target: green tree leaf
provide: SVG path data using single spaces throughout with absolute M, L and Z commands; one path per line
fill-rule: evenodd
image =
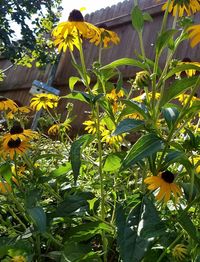
M 132 147 L 122 163 L 121 170 L 123 170 L 129 167 L 146 157 L 152 156 L 155 153 L 163 149 L 164 145 L 163 141 L 153 133 L 151 133 L 149 134 L 143 135 L 142 137 L 138 139 L 138 140 Z

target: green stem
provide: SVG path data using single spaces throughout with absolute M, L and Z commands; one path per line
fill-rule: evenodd
M 98 170 L 100 178 L 100 185 L 101 203 L 101 218 L 104 222 L 105 218 L 105 200 L 104 183 L 104 176 L 102 170 L 102 147 L 101 140 L 100 123 L 100 116 L 99 111 L 99 107 L 98 103 L 96 107 L 97 119 L 97 131 L 98 147 L 99 159 L 99 163 Z M 102 230 L 102 239 L 104 255 L 104 262 L 108 261 L 107 260 L 107 241 L 104 230 L 103 232 Z
M 158 259 L 157 262 L 161 262 L 163 258 L 164 258 L 168 250 L 169 250 L 181 239 L 182 235 L 181 233 L 180 235 L 178 235 L 176 239 L 166 248 Z
M 167 22 L 167 20 L 169 12 L 169 7 L 171 3 L 171 0 L 168 0 L 167 3 L 167 5 L 164 15 L 161 28 L 160 33 L 161 33 L 165 30 Z

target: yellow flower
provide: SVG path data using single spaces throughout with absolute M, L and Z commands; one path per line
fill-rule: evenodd
M 113 89 L 111 92 L 106 95 L 106 96 L 110 101 L 110 102 L 112 105 L 112 107 L 115 114 L 120 106 L 122 108 L 121 102 L 120 104 L 118 101 L 118 99 L 124 96 L 124 92 L 125 91 L 121 90 L 118 92 L 116 92 L 116 89 Z
M 5 181 L 1 181 L 0 184 L 0 194 L 6 194 L 12 191 L 12 189 L 10 185 L 11 184 L 9 184 Z
M 183 104 L 181 105 L 185 105 L 187 102 L 190 96 L 190 95 L 184 93 L 179 95 L 175 98 L 177 99 Z M 191 106 L 193 102 L 196 101 L 200 101 L 200 99 L 198 97 L 194 96 L 193 96 L 190 102 L 190 104 Z
M 72 51 L 74 50 L 74 46 L 78 49 L 80 49 L 80 46 L 77 32 L 75 31 L 69 32 L 68 30 L 64 30 L 66 31 L 62 34 L 61 33 L 57 35 L 56 36 L 56 31 L 53 31 L 52 36 L 53 34 L 54 40 L 54 45 L 58 48 L 58 52 L 62 52 L 60 51 L 66 52 L 68 47 L 70 51 Z
M 186 14 L 186 15 L 191 16 L 191 15 L 196 13 L 196 12 L 200 11 L 200 0 L 172 0 L 169 6 L 169 13 L 173 12 L 172 13 L 174 17 L 178 11 L 178 16 L 181 17 Z M 168 4 L 167 2 L 162 6 L 162 10 L 165 10 Z
M 86 120 L 88 121 L 84 121 L 83 124 L 84 125 L 86 126 L 85 129 L 88 133 L 95 134 L 97 129 L 96 130 L 96 125 L 97 125 L 95 121 L 93 120 Z
M 18 139 L 25 141 L 27 141 L 38 136 L 37 132 L 33 131 L 29 129 L 23 129 L 19 123 L 17 123 L 13 125 L 13 126 L 10 130 L 10 132 L 2 136 L 3 145 L 8 143 L 10 139 L 14 140 L 14 141 Z
M 0 151 L 0 153 L 4 159 L 8 154 L 13 161 L 15 155 L 23 155 L 25 151 L 29 148 L 29 145 L 27 141 L 23 141 L 19 138 L 15 140 L 11 139 L 6 143 L 4 142 Z
M 156 195 L 156 199 L 160 201 L 164 200 L 165 204 L 166 203 L 169 201 L 171 194 L 173 194 L 176 202 L 177 200 L 179 198 L 177 197 L 182 195 L 181 189 L 173 182 L 175 177 L 174 174 L 167 170 L 161 173 L 160 172 L 158 176 L 153 176 L 149 177 L 144 180 L 144 183 L 149 184 L 148 189 L 151 190 L 160 189 L 158 194 Z
M 185 245 L 181 244 L 178 244 L 173 248 L 172 253 L 173 257 L 178 261 L 185 261 L 185 258 L 188 252 L 187 253 L 187 249 Z
M 31 102 L 30 107 L 35 110 L 38 111 L 43 108 L 44 109 L 53 108 L 57 107 L 59 99 L 59 97 L 55 95 L 51 94 L 47 94 L 44 93 L 40 94 L 36 94 L 31 100 Z
M 84 19 L 80 11 L 78 10 L 72 10 L 72 11 L 69 16 L 68 21 L 66 22 L 59 23 L 57 27 L 53 30 L 52 34 L 56 42 L 56 39 L 60 39 L 55 43 L 58 44 L 56 45 L 61 44 L 60 40 L 64 41 L 66 46 L 66 41 L 69 40 L 70 46 L 68 47 L 72 48 L 72 45 L 75 45 L 78 49 L 78 35 L 82 36 L 83 38 L 90 39 L 96 39 L 96 37 L 100 35 L 100 31 L 99 28 L 90 23 L 84 21 Z M 73 41 L 71 37 L 71 36 L 74 36 Z M 59 48 L 61 49 L 64 44 Z
M 59 131 L 64 132 L 68 131 L 70 129 L 71 125 L 70 126 L 71 120 L 72 119 L 67 119 L 65 122 L 52 125 L 48 130 L 48 135 L 55 135 L 59 133 Z
M 103 28 L 99 28 L 99 35 L 96 34 L 90 41 L 91 42 L 95 44 L 95 45 L 99 45 L 101 41 L 103 43 L 103 47 L 106 48 L 107 48 L 110 42 L 111 42 L 117 45 L 120 41 L 120 39 L 118 35 L 113 31 L 108 30 Z
M 13 119 L 16 114 L 20 114 L 21 113 L 23 114 L 30 113 L 31 109 L 29 107 L 25 106 L 18 107 L 18 106 L 14 108 L 13 107 L 13 111 L 12 109 L 11 111 L 7 113 L 7 118 L 9 119 Z
M 13 100 L 5 98 L 6 97 L 0 97 L 0 111 L 11 110 L 13 110 L 17 108 L 17 105 Z
M 199 67 L 200 70 L 200 63 L 198 62 L 178 62 L 177 65 L 194 65 Z M 185 75 L 186 73 L 187 77 L 191 77 L 196 74 L 196 70 L 194 69 L 187 69 L 189 70 L 185 70 Z M 176 72 L 176 76 L 180 77 L 180 76 L 182 72 L 178 72 L 177 74 Z
M 188 27 L 187 31 L 189 32 L 189 37 L 191 40 L 191 42 L 190 43 L 192 48 L 196 46 L 200 41 L 200 24 L 196 25 L 195 25 Z
M 104 126 L 104 129 L 101 134 L 102 138 L 101 140 L 102 142 L 106 142 L 107 144 L 112 145 L 118 143 L 122 143 L 123 141 L 123 139 L 124 135 L 116 135 L 118 136 L 112 135 L 112 131 L 107 129 Z
M 144 88 L 144 86 L 148 86 L 150 82 L 150 75 L 148 71 L 139 71 L 141 72 L 137 72 L 136 75 L 134 82 L 134 86 L 137 88 Z
M 20 256 L 14 256 L 11 260 L 11 262 L 26 262 L 27 260 L 24 256 L 18 255 Z

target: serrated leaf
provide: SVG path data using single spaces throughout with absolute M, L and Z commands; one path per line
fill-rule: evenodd
M 72 76 L 69 78 L 69 87 L 72 92 L 74 89 L 74 85 L 79 81 L 80 81 L 82 80 L 78 77 Z
M 168 126 L 169 130 L 172 128 L 173 128 L 174 124 L 176 121 L 179 115 L 179 112 L 177 108 L 175 107 L 166 107 L 168 108 L 163 108 L 162 111 L 162 113 Z
M 46 230 L 46 215 L 42 207 L 34 207 L 30 209 L 27 209 L 27 211 L 31 219 L 39 232 L 44 233 Z
M 151 134 L 147 134 L 138 139 L 138 140 L 132 147 L 122 163 L 121 170 L 123 170 L 129 167 L 146 157 L 152 156 L 154 154 L 162 149 L 163 149 L 164 145 L 163 141 L 153 133 L 149 133 Z
M 133 119 L 125 119 L 121 121 L 116 128 L 115 132 L 114 130 L 114 135 L 118 135 L 123 133 L 127 133 L 134 132 L 139 130 L 144 129 L 145 126 L 145 122 L 141 120 Z
M 131 14 L 132 24 L 134 29 L 138 32 L 142 32 L 144 24 L 144 20 L 142 12 L 138 6 L 136 6 L 132 9 Z
M 84 134 L 86 135 L 81 136 L 75 141 L 72 143 L 70 151 L 70 160 L 72 167 L 74 178 L 75 184 L 77 180 L 77 177 L 78 179 L 81 163 L 81 150 L 84 144 L 86 145 L 86 144 L 90 142 L 94 139 L 93 135 L 89 134 Z

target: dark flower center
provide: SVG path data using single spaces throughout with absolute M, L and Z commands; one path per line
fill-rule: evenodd
M 167 170 L 167 171 L 162 172 L 161 176 L 164 181 L 168 183 L 173 183 L 175 177 L 174 174 Z
M 68 18 L 68 21 L 72 22 L 75 21 L 80 22 L 84 22 L 84 19 L 82 13 L 78 10 L 75 9 L 71 11 Z
M 3 102 L 9 100 L 7 98 L 1 97 L 0 98 L 0 102 Z
M 8 147 L 11 148 L 18 148 L 20 146 L 21 142 L 22 141 L 18 138 L 17 140 L 10 139 L 8 143 Z
M 10 130 L 10 134 L 14 135 L 15 134 L 19 134 L 23 133 L 23 129 L 20 124 L 17 124 L 13 126 Z

